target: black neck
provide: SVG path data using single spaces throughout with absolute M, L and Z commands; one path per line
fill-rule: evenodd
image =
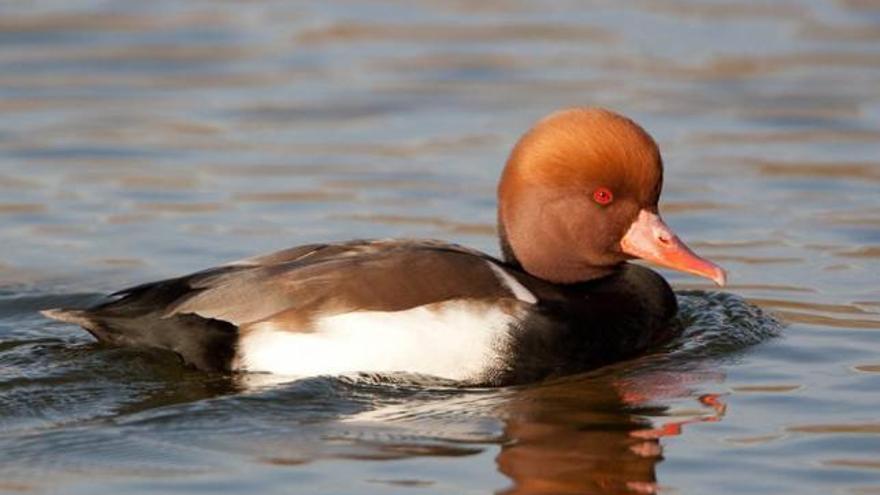
M 499 220 L 497 227 L 500 248 L 503 261 L 511 266 L 524 271 L 522 265 L 515 255 L 507 237 L 506 231 L 502 223 Z

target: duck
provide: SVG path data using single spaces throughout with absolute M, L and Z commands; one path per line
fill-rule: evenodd
M 535 123 L 515 144 L 504 166 L 497 189 L 497 227 L 500 257 L 452 243 L 429 239 L 378 239 L 302 245 L 177 277 L 143 284 L 116 292 L 92 307 L 44 309 L 45 317 L 80 326 L 105 345 L 161 348 L 175 353 L 188 366 L 209 372 L 270 374 L 297 377 L 367 373 L 406 373 L 436 377 L 470 385 L 499 386 L 526 383 L 590 370 L 636 356 L 679 335 L 676 296 L 661 274 L 632 260 L 639 260 L 725 284 L 726 274 L 721 267 L 695 254 L 662 220 L 658 207 L 663 179 L 663 163 L 657 143 L 639 124 L 613 111 L 593 106 L 558 110 Z

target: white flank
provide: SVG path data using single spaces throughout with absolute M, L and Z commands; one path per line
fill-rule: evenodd
M 500 280 L 512 293 L 515 297 L 521 301 L 533 304 L 537 302 L 537 299 L 531 291 L 530 291 L 512 276 L 505 272 L 503 268 L 490 261 L 487 261 L 490 267 Z
M 245 333 L 238 345 L 238 369 L 296 376 L 310 376 L 359 372 L 405 372 L 425 374 L 453 380 L 478 380 L 501 363 L 501 355 L 509 338 L 508 329 L 521 315 L 524 308 L 510 305 L 498 305 L 457 300 L 395 312 L 361 311 L 338 314 L 317 319 L 311 332 L 286 331 L 271 324 L 259 324 Z

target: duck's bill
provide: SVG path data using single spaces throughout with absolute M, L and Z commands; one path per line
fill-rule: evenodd
M 726 274 L 723 269 L 711 262 L 698 256 L 686 246 L 662 220 L 657 213 L 641 210 L 639 214 L 622 239 L 620 243 L 622 251 L 628 255 L 662 266 L 710 279 L 718 285 L 723 286 L 726 282 Z

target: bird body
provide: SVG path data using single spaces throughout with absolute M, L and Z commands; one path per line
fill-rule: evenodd
M 626 261 L 638 257 L 724 282 L 724 272 L 691 252 L 664 224 L 657 213 L 663 167 L 654 140 L 632 121 L 602 109 L 570 109 L 549 116 L 527 133 L 512 151 L 499 186 L 499 231 L 502 254 L 500 259 L 469 248 L 434 240 L 365 240 L 300 246 L 175 278 L 136 286 L 113 294 L 109 301 L 84 310 L 47 310 L 46 316 L 84 327 L 102 343 L 154 347 L 175 351 L 187 364 L 203 370 L 257 372 L 302 376 L 356 372 L 407 372 L 433 375 L 472 384 L 497 385 L 525 382 L 582 371 L 632 356 L 676 334 L 674 293 L 660 274 Z

